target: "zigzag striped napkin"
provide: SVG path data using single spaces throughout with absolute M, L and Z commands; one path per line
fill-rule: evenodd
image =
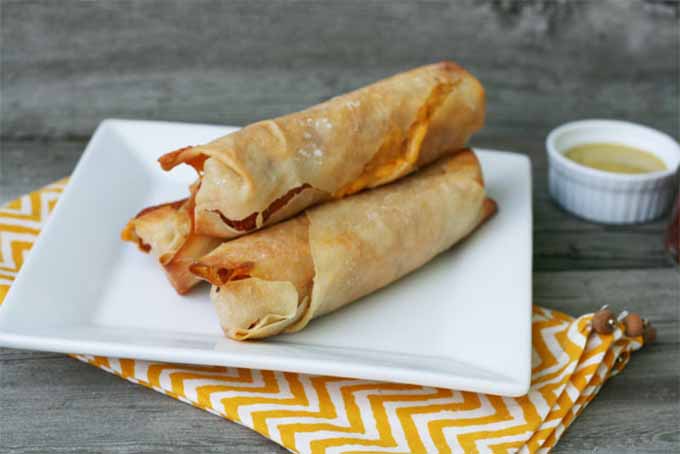
M 71 355 L 79 360 L 197 407 L 249 427 L 294 452 L 305 453 L 421 453 L 444 452 L 469 453 L 548 452 L 575 418 L 596 395 L 606 380 L 621 371 L 627 363 L 631 353 L 643 345 L 642 337 L 626 337 L 622 323 L 618 323 L 611 334 L 599 334 L 591 328 L 592 313 L 575 319 L 562 313 L 534 306 L 533 317 L 533 365 L 531 390 L 525 397 L 512 398 L 409 385 L 259 370 L 193 366 L 83 355 Z M 67 181 L 63 180 L 0 207 L 0 304 L 27 254 Z

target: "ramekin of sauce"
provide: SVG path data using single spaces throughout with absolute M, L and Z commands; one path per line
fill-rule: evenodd
M 625 224 L 646 222 L 657 218 L 667 211 L 672 202 L 675 191 L 675 173 L 680 163 L 680 145 L 669 136 L 657 130 L 629 122 L 612 120 L 583 120 L 565 124 L 553 130 L 547 137 L 546 144 L 549 163 L 549 187 L 551 196 L 560 206 L 578 216 L 591 221 L 608 224 Z

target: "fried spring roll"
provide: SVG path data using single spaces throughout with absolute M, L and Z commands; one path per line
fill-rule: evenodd
M 290 217 L 314 204 L 391 182 L 437 159 L 444 151 L 463 148 L 470 136 L 483 125 L 485 111 L 484 90 L 477 79 L 454 62 L 442 62 L 402 73 L 296 113 L 256 123 L 204 145 L 181 148 L 158 159 L 166 171 L 184 162 L 199 171 L 201 182 L 195 201 L 195 232 L 223 238 L 232 238 Z
M 196 276 L 189 272 L 189 266 L 196 260 L 209 252 L 221 244 L 221 240 L 193 233 L 193 203 L 191 198 L 143 209 L 135 218 L 131 219 L 121 233 L 121 239 L 137 244 L 140 250 L 150 253 L 156 257 L 163 268 L 169 281 L 179 294 L 184 294 L 200 281 Z
M 268 337 L 283 332 L 295 332 L 305 327 L 310 320 L 335 310 L 396 280 L 421 266 L 469 234 L 496 211 L 496 204 L 486 196 L 479 162 L 472 151 L 466 150 L 442 159 L 413 175 L 392 184 L 310 209 L 297 217 L 252 234 L 225 243 L 189 267 L 192 272 L 214 284 L 211 293 L 224 333 L 229 337 L 239 340 Z

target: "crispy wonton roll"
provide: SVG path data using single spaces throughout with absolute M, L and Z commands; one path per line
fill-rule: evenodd
M 421 266 L 466 236 L 495 212 L 496 204 L 486 196 L 479 162 L 472 151 L 466 150 L 440 160 L 415 174 L 397 182 L 350 197 L 313 208 L 294 218 L 263 230 L 225 243 L 190 267 L 191 271 L 213 284 L 211 295 L 225 335 L 238 340 L 267 337 L 283 332 L 295 332 L 305 327 L 311 319 L 335 310 L 396 280 Z
M 402 73 L 296 113 L 256 123 L 204 145 L 188 147 L 167 154 L 158 159 L 166 171 L 181 163 L 188 163 L 199 172 L 201 183 L 196 195 L 195 228 L 197 233 L 224 238 L 231 238 L 290 217 L 312 205 L 331 198 L 340 197 L 393 181 L 437 159 L 446 150 L 460 149 L 483 124 L 485 107 L 483 88 L 477 79 L 454 62 L 442 62 Z
M 222 241 L 217 239 L 193 233 L 193 203 L 191 198 L 152 207 L 143 210 L 134 218 L 129 221 L 120 236 L 123 240 L 136 243 L 141 251 L 149 252 L 156 257 L 163 268 L 170 282 L 179 294 L 184 294 L 200 281 L 196 276 L 189 272 L 189 267 L 193 262 L 218 246 Z

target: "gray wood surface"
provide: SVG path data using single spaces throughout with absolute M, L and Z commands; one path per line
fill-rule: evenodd
M 488 124 L 473 144 L 528 153 L 534 172 L 534 297 L 537 304 L 575 314 L 593 311 L 603 304 L 641 312 L 659 328 L 659 343 L 636 353 L 623 374 L 612 379 L 559 443 L 555 453 L 668 453 L 680 451 L 680 273 L 670 267 L 661 245 L 665 219 L 639 226 L 608 227 L 585 222 L 568 215 L 549 201 L 543 141 L 549 129 L 563 122 L 586 117 L 610 117 L 634 120 L 680 137 L 678 97 L 680 8 L 674 1 L 489 1 L 415 2 L 396 1 L 275 2 L 159 1 L 61 2 L 0 0 L 0 204 L 70 173 L 95 126 L 107 116 L 240 125 L 297 109 L 396 71 L 427 62 L 451 57 L 472 70 L 486 84 L 489 107 Z M 118 453 L 177 452 L 285 452 L 254 432 L 59 354 L 0 349 L 0 452 L 95 452 Z
M 540 137 L 545 129 L 575 118 L 592 117 L 629 118 L 677 133 L 677 10 L 676 2 L 611 0 L 605 1 L 466 1 L 437 2 L 375 1 L 199 1 L 165 0 L 77 2 L 21 1 L 2 1 L 2 78 L 3 90 L 2 135 L 10 138 L 87 137 L 103 118 L 116 116 L 239 125 L 295 110 L 405 68 L 448 58 L 460 61 L 483 80 L 488 92 L 489 126 Z

